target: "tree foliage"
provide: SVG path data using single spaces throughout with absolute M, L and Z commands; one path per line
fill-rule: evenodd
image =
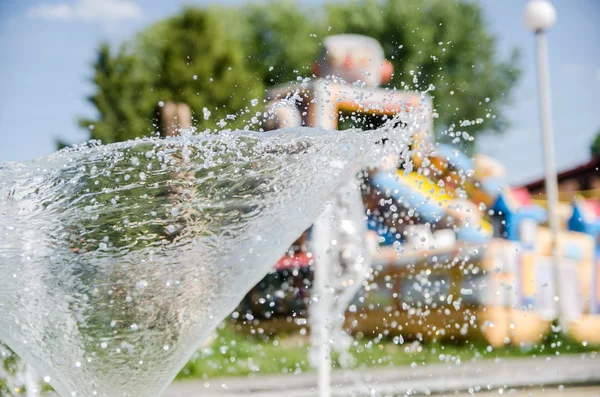
M 390 86 L 423 90 L 434 88 L 431 92 L 439 118 L 436 127 L 438 131 L 470 124 L 468 131 L 472 136 L 482 131 L 502 131 L 507 125 L 507 121 L 500 109 L 507 104 L 508 96 L 518 77 L 516 66 L 516 51 L 508 61 L 497 60 L 495 40 L 486 27 L 481 8 L 472 2 L 438 0 L 420 1 L 388 1 L 367 0 L 350 3 L 330 3 L 327 8 L 332 33 L 350 32 L 364 34 L 378 39 L 383 46 L 385 54 L 394 65 L 395 72 Z
M 262 90 L 260 79 L 247 65 L 243 43 L 228 32 L 225 18 L 219 18 L 220 13 L 210 10 L 187 8 L 179 15 L 156 24 L 141 33 L 131 42 L 124 44 L 114 55 L 107 44 L 102 45 L 95 60 L 93 81 L 96 91 L 89 99 L 99 113 L 97 118 L 80 120 L 80 126 L 90 129 L 91 139 L 99 139 L 106 143 L 150 135 L 156 131 L 157 109 L 161 102 L 171 101 L 188 103 L 204 128 L 213 128 L 219 120 L 244 108 L 252 98 L 259 97 Z M 211 118 L 204 120 L 205 108 L 211 112 Z M 231 122 L 232 126 L 239 127 L 241 122 Z
M 508 123 L 503 111 L 518 76 L 516 53 L 508 59 L 499 59 L 495 39 L 488 30 L 479 5 L 465 0 L 433 0 L 421 1 L 365 0 L 326 3 L 324 8 L 311 8 L 292 0 L 250 4 L 241 8 L 186 8 L 176 15 L 150 26 L 114 52 L 105 44 L 101 45 L 94 66 L 93 83 L 96 89 L 90 100 L 99 114 L 94 118 L 81 120 L 80 125 L 90 129 L 90 138 L 111 142 L 152 134 L 156 128 L 156 109 L 159 101 L 175 101 L 190 104 L 198 129 L 222 127 L 225 119 L 228 128 L 242 128 L 262 107 L 251 105 L 251 99 L 263 97 L 264 87 L 311 75 L 311 64 L 317 58 L 323 37 L 333 34 L 356 33 L 372 36 L 379 40 L 396 70 L 390 85 L 402 89 L 430 90 L 438 115 L 436 131 L 461 130 L 473 134 L 504 131 Z
M 0 396 L 14 396 L 21 395 L 27 391 L 24 385 L 20 384 L 20 379 L 16 376 L 22 366 L 16 354 L 9 349 L 4 344 L 0 343 Z

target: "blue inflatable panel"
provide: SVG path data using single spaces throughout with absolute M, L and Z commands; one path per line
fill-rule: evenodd
M 369 215 L 367 223 L 368 229 L 373 231 L 377 233 L 380 238 L 379 243 L 381 245 L 391 245 L 399 239 L 395 235 L 395 234 L 391 232 L 387 226 L 376 219 Z
M 490 241 L 490 236 L 486 235 L 482 230 L 477 230 L 477 228 L 471 226 L 469 227 L 464 227 L 457 230 L 456 235 L 458 240 L 460 240 L 475 244 L 486 243 Z
M 501 193 L 502 189 L 506 184 L 504 180 L 499 178 L 490 178 L 480 182 L 480 188 L 489 196 L 493 197 L 497 197 Z
M 405 184 L 398 178 L 388 172 L 381 171 L 372 176 L 372 185 L 387 196 L 391 197 L 399 204 L 403 206 L 407 209 L 414 209 L 416 215 L 422 220 L 433 224 L 436 223 L 445 216 L 445 211 L 442 206 L 432 200 L 424 194 Z
M 596 221 L 589 221 L 585 219 L 584 211 L 578 203 L 574 203 L 573 213 L 571 217 L 568 222 L 568 226 L 569 230 L 580 232 L 588 234 L 597 239 L 600 233 L 600 222 Z
M 535 221 L 539 224 L 546 222 L 547 218 L 547 211 L 540 206 L 534 205 L 523 207 L 517 210 L 511 209 L 502 193 L 498 198 L 493 208 L 496 213 L 502 212 L 505 221 L 506 235 L 506 239 L 515 241 L 519 240 L 519 227 L 522 221 L 526 219 L 531 219 Z
M 439 144 L 434 152 L 439 155 L 445 158 L 451 165 L 457 169 L 461 170 L 466 171 L 474 169 L 473 160 L 463 153 L 457 149 L 452 146 L 443 144 Z

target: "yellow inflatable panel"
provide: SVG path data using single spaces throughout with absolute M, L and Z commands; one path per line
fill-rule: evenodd
M 445 192 L 443 189 L 430 179 L 423 175 L 419 174 L 416 172 L 412 172 L 407 175 L 404 174 L 404 171 L 400 170 L 398 172 L 399 179 L 404 183 L 425 196 L 436 202 L 445 208 L 454 200 L 454 197 Z
M 416 172 L 411 172 L 406 176 L 402 170 L 398 170 L 398 176 L 401 181 L 412 189 L 439 205 L 447 211 L 452 203 L 456 203 L 457 199 L 453 194 L 449 193 L 444 189 L 438 185 L 432 180 L 425 176 Z M 464 221 L 468 215 L 472 222 L 476 228 L 481 227 L 485 234 L 489 235 L 493 235 L 493 227 L 491 223 L 481 217 L 476 204 L 472 203 L 473 210 L 469 213 L 463 211 L 461 214 L 457 214 L 457 211 L 451 211 L 453 215 Z

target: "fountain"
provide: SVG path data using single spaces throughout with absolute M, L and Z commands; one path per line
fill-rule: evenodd
M 156 396 L 163 391 L 192 354 L 253 285 L 258 282 L 299 234 L 310 226 L 332 194 L 362 168 L 376 164 L 386 151 L 399 152 L 399 145 L 375 145 L 383 136 L 403 146 L 405 130 L 400 133 L 389 124 L 376 131 L 328 131 L 320 129 L 290 128 L 271 133 L 223 132 L 218 135 L 187 135 L 162 140 L 145 139 L 104 146 L 89 144 L 31 162 L 0 164 L 0 339 L 31 365 L 61 396 Z
M 350 120 L 367 125 L 370 121 L 375 123 L 390 119 L 404 125 L 405 138 L 394 142 L 395 151 L 390 151 L 392 164 L 396 165 L 400 159 L 409 160 L 409 148 L 413 135 L 432 132 L 433 110 L 431 99 L 425 92 L 410 92 L 378 87 L 391 79 L 393 67 L 384 57 L 383 47 L 374 39 L 366 36 L 350 34 L 325 37 L 320 58 L 314 65 L 313 73 L 320 78 L 312 80 L 306 79 L 274 87 L 267 92 L 268 108 L 273 115 L 265 127 L 274 128 L 304 125 L 334 130 L 340 127 L 339 123 Z M 339 362 L 342 367 L 350 365 L 352 358 L 348 351 L 351 341 L 344 326 L 344 313 L 362 286 L 371 265 L 365 225 L 365 209 L 356 181 L 351 181 L 340 190 L 314 224 L 311 250 L 314 255 L 314 279 L 309 316 L 311 327 L 311 365 L 317 369 L 319 396 L 326 397 L 331 395 L 332 350 L 339 354 Z

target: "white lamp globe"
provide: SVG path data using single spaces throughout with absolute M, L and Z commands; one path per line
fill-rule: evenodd
M 553 5 L 547 0 L 530 0 L 526 7 L 523 15 L 525 24 L 528 28 L 535 32 L 542 31 L 552 27 L 556 21 L 556 11 Z

